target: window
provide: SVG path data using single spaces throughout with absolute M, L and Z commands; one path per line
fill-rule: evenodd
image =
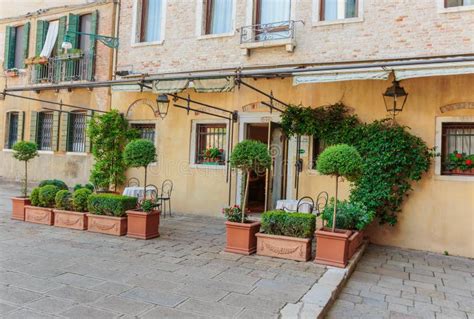
M 92 30 L 92 14 L 86 14 L 79 17 L 79 28 L 80 32 L 92 34 L 96 32 Z M 90 51 L 93 38 L 89 36 L 83 35 L 79 35 L 79 47 L 83 53 L 86 53 Z
M 261 41 L 282 39 L 286 39 L 290 37 L 290 32 L 291 0 L 256 0 L 255 24 L 264 26 L 255 28 L 255 37 L 257 41 Z
M 27 23 L 21 26 L 6 26 L 5 31 L 4 63 L 5 70 L 16 68 L 17 69 L 21 69 L 25 68 L 24 60 L 28 57 L 28 40 L 30 27 L 30 23 Z
M 331 21 L 358 17 L 358 4 L 359 0 L 321 0 L 320 7 L 320 21 Z
M 5 147 L 7 149 L 12 149 L 13 145 L 18 141 L 18 135 L 19 117 L 19 113 L 17 112 L 8 112 L 7 115 L 6 131 L 7 133 Z
M 69 125 L 68 140 L 67 151 L 72 152 L 85 152 L 86 134 L 86 114 L 83 112 L 77 112 L 69 114 Z
M 441 150 L 441 175 L 471 175 L 471 168 L 474 168 L 472 164 L 474 161 L 474 122 L 444 122 L 442 125 Z
M 15 28 L 15 54 L 14 67 L 18 69 L 23 68 L 24 64 L 24 60 L 25 42 L 24 44 L 25 38 L 24 34 L 25 30 L 25 26 L 19 26 Z
M 138 21 L 139 19 L 138 29 L 139 33 L 138 38 L 139 42 L 156 42 L 161 40 L 162 25 L 163 17 L 163 4 L 165 0 L 139 0 L 140 7 Z
M 40 112 L 38 119 L 38 129 L 37 142 L 39 150 L 52 150 L 52 144 L 53 122 L 53 112 Z
M 226 124 L 196 124 L 196 137 L 195 162 L 196 164 L 217 165 L 225 165 L 225 156 L 226 134 L 227 133 Z
M 155 124 L 131 124 L 131 127 L 134 129 L 138 130 L 140 135 L 140 138 L 149 140 L 154 143 L 155 143 Z
M 233 0 L 208 0 L 204 2 L 206 7 L 205 24 L 205 34 L 217 34 L 230 33 L 232 30 L 232 20 L 233 4 Z
M 444 4 L 445 8 L 455 7 L 466 6 L 474 5 L 474 0 L 444 0 Z
M 315 170 L 317 166 L 317 160 L 319 156 L 326 147 L 326 146 L 325 142 L 316 137 L 313 136 L 312 141 L 311 157 L 311 161 L 310 168 Z

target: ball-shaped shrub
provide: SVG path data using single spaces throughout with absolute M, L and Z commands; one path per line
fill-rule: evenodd
M 362 166 L 363 164 L 362 159 L 358 151 L 353 147 L 346 144 L 337 144 L 339 145 L 334 145 L 327 148 L 319 155 L 317 162 L 317 169 L 320 173 L 325 175 L 342 176 L 350 180 L 354 180 L 360 175 Z
M 55 199 L 56 195 L 59 190 L 59 188 L 53 185 L 47 185 L 39 188 L 39 203 L 41 207 L 44 207 L 53 208 L 55 204 Z
M 269 168 L 271 164 L 271 157 L 268 150 L 267 145 L 261 142 L 253 140 L 244 140 L 236 145 L 231 155 L 230 162 L 231 166 L 245 171 L 253 170 L 258 171 Z
M 124 152 L 124 159 L 126 164 L 131 167 L 145 167 L 154 162 L 156 158 L 156 149 L 154 145 L 151 141 L 144 139 L 138 139 L 132 141 L 126 145 Z
M 49 180 L 44 180 L 40 182 L 39 187 L 42 187 L 48 185 L 52 185 L 57 187 L 58 189 L 63 190 L 68 190 L 68 187 L 66 183 L 61 180 L 55 179 L 51 179 Z
M 94 185 L 90 183 L 87 183 L 83 185 L 81 184 L 77 184 L 73 187 L 73 191 L 75 191 L 79 189 L 85 188 L 90 190 L 92 193 L 94 190 Z
M 30 201 L 32 206 L 38 206 L 40 205 L 39 198 L 39 193 L 40 189 L 41 188 L 37 187 L 33 189 L 30 195 Z
M 16 142 L 13 146 L 13 152 L 14 150 L 13 157 L 16 159 L 20 161 L 28 161 L 32 159 L 37 156 L 38 156 L 38 151 L 36 143 L 25 141 L 18 141 L 20 142 Z
M 56 193 L 55 200 L 55 207 L 58 209 L 66 210 L 70 210 L 71 208 L 71 202 L 72 198 L 71 197 L 71 193 L 67 190 L 60 190 Z
M 85 188 L 81 188 L 75 191 L 74 192 L 72 198 L 72 204 L 75 211 L 82 212 L 86 212 L 88 209 L 88 199 L 92 192 L 90 189 Z

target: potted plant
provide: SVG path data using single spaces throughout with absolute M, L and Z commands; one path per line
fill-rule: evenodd
M 13 149 L 13 157 L 18 160 L 24 163 L 24 177 L 22 191 L 22 196 L 11 197 L 12 203 L 12 214 L 11 218 L 14 219 L 24 221 L 25 219 L 25 206 L 32 204 L 28 196 L 28 162 L 32 159 L 38 156 L 37 145 L 34 143 L 25 141 L 21 141 L 14 144 Z
M 219 162 L 222 160 L 223 156 L 224 150 L 216 147 L 210 147 L 205 150 L 202 155 L 205 160 L 202 164 L 211 165 L 219 165 Z
M 53 209 L 55 205 L 55 199 L 56 195 L 60 190 L 59 188 L 53 185 L 47 185 L 35 188 L 32 192 L 30 197 L 31 205 L 25 207 L 25 221 L 41 224 L 53 225 L 54 221 L 54 214 Z
M 312 240 L 315 229 L 316 215 L 301 213 L 290 213 L 283 211 L 269 211 L 262 214 L 261 228 L 261 232 L 256 234 L 257 240 L 257 255 L 260 255 L 300 261 L 307 261 L 311 258 L 312 252 Z
M 144 139 L 136 139 L 127 144 L 124 151 L 124 160 L 126 164 L 130 167 L 144 167 L 144 199 L 146 199 L 147 172 L 148 165 L 156 161 L 156 149 L 154 145 L 150 140 Z
M 457 175 L 462 174 L 462 168 L 463 164 L 465 161 L 465 155 L 464 153 L 460 153 L 456 150 L 453 152 L 448 154 L 447 168 L 451 171 L 452 174 Z
M 240 169 L 246 178 L 245 181 L 244 195 L 242 201 L 242 208 L 235 206 L 223 210 L 227 220 L 226 225 L 227 243 L 224 251 L 248 255 L 255 253 L 256 249 L 256 239 L 255 234 L 260 230 L 260 222 L 256 221 L 251 221 L 247 219 L 246 210 L 246 203 L 247 201 L 250 175 L 251 171 L 260 172 L 269 168 L 271 164 L 271 158 L 266 145 L 260 142 L 251 140 L 245 140 L 238 143 L 234 149 L 231 156 L 230 163 L 233 168 Z
M 364 236 L 364 231 L 367 227 L 375 218 L 375 212 L 367 210 L 366 206 L 362 203 L 350 201 L 338 201 L 337 205 L 336 224 L 336 229 L 347 229 L 353 231 L 349 238 L 347 259 L 350 260 L 360 246 L 362 245 Z M 322 218 L 326 223 L 327 227 L 333 227 L 333 215 L 335 202 L 332 198 L 330 202 L 325 208 L 322 213 Z
M 12 68 L 10 69 L 9 69 L 5 71 L 5 75 L 8 77 L 17 77 L 19 74 L 19 70 L 16 68 Z
M 127 237 L 130 237 L 140 239 L 145 239 L 145 240 L 154 238 L 159 237 L 160 212 L 157 208 L 158 204 L 149 199 L 147 199 L 142 201 L 139 209 L 127 211 L 128 222 L 127 229 Z
M 86 230 L 87 228 L 88 221 L 86 212 L 88 211 L 88 199 L 92 192 L 89 188 L 77 188 L 72 194 L 67 190 L 60 190 L 56 195 L 55 199 L 56 209 L 53 210 L 54 214 L 54 225 L 60 227 L 82 230 Z
M 344 177 L 350 181 L 354 181 L 358 177 L 361 172 L 362 162 L 362 158 L 355 148 L 346 144 L 341 144 L 328 147 L 321 153 L 317 161 L 317 169 L 321 174 L 334 176 L 336 181 L 335 196 L 332 220 L 336 220 L 337 209 L 338 189 L 339 178 Z M 347 263 L 348 249 L 349 239 L 353 232 L 346 229 L 336 229 L 336 223 L 333 223 L 331 228 L 324 227 L 316 231 L 316 255 L 315 262 L 338 267 L 345 267 Z
M 137 198 L 133 197 L 114 194 L 91 194 L 88 199 L 88 207 L 89 213 L 87 214 L 88 222 L 88 231 L 120 236 L 127 234 L 127 218 L 126 211 L 136 208 L 137 202 Z

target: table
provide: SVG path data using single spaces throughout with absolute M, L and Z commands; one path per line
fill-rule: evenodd
M 276 209 L 279 210 L 284 210 L 288 212 L 296 212 L 298 203 L 298 200 L 285 199 L 283 200 L 278 200 L 276 205 Z M 313 203 L 309 201 L 302 201 L 299 208 L 299 212 L 306 213 L 312 213 L 313 209 Z
M 144 187 L 136 186 L 133 186 L 129 187 L 125 187 L 124 191 L 123 191 L 122 195 L 135 197 L 140 198 L 144 197 L 143 196 L 144 191 Z M 151 187 L 150 187 L 146 190 L 148 196 L 153 194 L 153 192 L 156 192 L 155 188 Z

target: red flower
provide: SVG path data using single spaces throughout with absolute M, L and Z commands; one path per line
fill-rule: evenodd
M 465 164 L 469 166 L 473 165 L 472 164 L 472 160 L 469 159 L 465 161 Z
M 456 156 L 456 158 L 461 159 L 462 158 L 462 154 L 458 153 L 454 156 Z

